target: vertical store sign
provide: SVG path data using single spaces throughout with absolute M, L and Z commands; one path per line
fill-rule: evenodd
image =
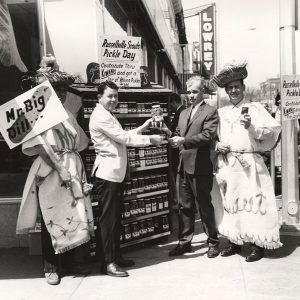
M 281 96 L 282 116 L 282 120 L 286 120 L 299 119 L 300 117 L 300 75 L 283 75 L 281 81 Z
M 103 35 L 100 39 L 99 55 L 100 63 L 100 81 L 109 80 L 115 82 L 118 86 L 137 87 L 141 86 L 140 74 L 141 58 L 142 51 L 141 50 L 141 37 L 123 36 Z
M 200 44 L 202 71 L 202 75 L 207 79 L 211 78 L 215 73 L 216 64 L 215 35 L 215 7 L 216 6 L 212 5 L 200 12 Z

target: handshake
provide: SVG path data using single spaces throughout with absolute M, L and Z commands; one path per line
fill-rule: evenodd
M 148 127 L 154 128 L 167 134 L 168 142 L 169 142 L 172 148 L 177 148 L 182 144 L 183 144 L 185 139 L 182 137 L 174 135 L 172 132 L 166 125 L 163 121 L 163 117 L 162 120 L 158 121 L 155 118 L 151 117 L 153 118 L 147 120 L 144 124 L 144 128 L 150 128 Z M 154 135 L 150 135 L 150 142 L 155 145 L 158 145 L 162 143 L 163 139 L 162 135 L 155 134 Z M 153 126 L 153 122 L 157 123 L 159 122 L 159 126 Z

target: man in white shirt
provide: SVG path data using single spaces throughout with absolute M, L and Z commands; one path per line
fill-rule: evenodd
M 92 141 L 93 141 L 96 154 L 96 158 L 93 169 L 93 173 L 95 177 L 95 190 L 98 200 L 98 206 L 101 204 L 100 216 L 96 222 L 97 226 L 96 239 L 96 254 L 98 258 L 102 260 L 104 273 L 111 276 L 120 277 L 128 276 L 128 273 L 121 267 L 128 267 L 134 265 L 133 261 L 123 259 L 120 254 L 121 211 L 122 207 L 124 190 L 123 185 L 127 167 L 127 146 L 136 147 L 140 146 L 157 145 L 162 142 L 162 137 L 158 135 L 141 135 L 149 126 L 151 119 L 147 120 L 144 124 L 133 130 L 127 131 L 123 130 L 118 120 L 113 116 L 112 112 L 118 104 L 118 86 L 109 80 L 98 85 L 98 97 L 99 101 L 91 116 L 89 126 Z

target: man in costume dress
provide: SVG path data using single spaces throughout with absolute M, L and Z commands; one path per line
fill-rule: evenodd
M 278 216 L 273 185 L 267 168 L 260 154 L 273 148 L 276 144 L 280 131 L 280 126 L 277 121 L 273 119 L 260 103 L 247 101 L 244 97 L 245 86 L 243 81 L 247 76 L 246 64 L 232 64 L 225 67 L 212 79 L 212 83 L 224 88 L 230 100 L 229 104 L 219 109 L 219 116 L 220 120 L 218 133 L 219 141 L 215 146 L 218 153 L 216 178 L 219 186 L 223 202 L 224 215 L 218 231 L 229 239 L 229 245 L 221 252 L 221 256 L 228 256 L 241 252 L 241 246 L 246 242 L 251 242 L 251 252 L 246 258 L 247 262 L 257 261 L 264 256 L 264 249 L 275 249 L 281 246 L 279 234 Z

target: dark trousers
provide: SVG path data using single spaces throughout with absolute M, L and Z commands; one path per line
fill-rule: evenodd
M 123 183 L 113 182 L 99 178 L 95 178 L 94 190 L 98 201 L 99 210 L 100 214 L 96 222 L 97 226 L 96 235 L 96 257 L 103 263 L 107 263 L 114 262 L 120 255 L 120 244 L 121 222 L 121 212 L 123 201 L 124 187 Z
M 178 176 L 182 176 L 181 185 L 178 187 L 180 196 L 179 211 L 179 243 L 182 245 L 191 243 L 194 233 L 195 211 L 196 200 L 197 202 L 204 230 L 208 237 L 207 241 L 209 245 L 217 245 L 219 242 L 217 229 L 215 219 L 214 208 L 211 201 L 211 197 L 210 193 L 212 189 L 213 179 L 213 175 L 196 176 L 183 172 L 182 174 L 178 174 Z
M 45 273 L 54 272 L 59 272 L 60 267 L 61 263 L 61 255 L 56 255 L 52 245 L 51 238 L 49 233 L 46 227 L 43 217 L 41 217 L 41 233 L 42 251 L 43 265 L 44 271 Z

